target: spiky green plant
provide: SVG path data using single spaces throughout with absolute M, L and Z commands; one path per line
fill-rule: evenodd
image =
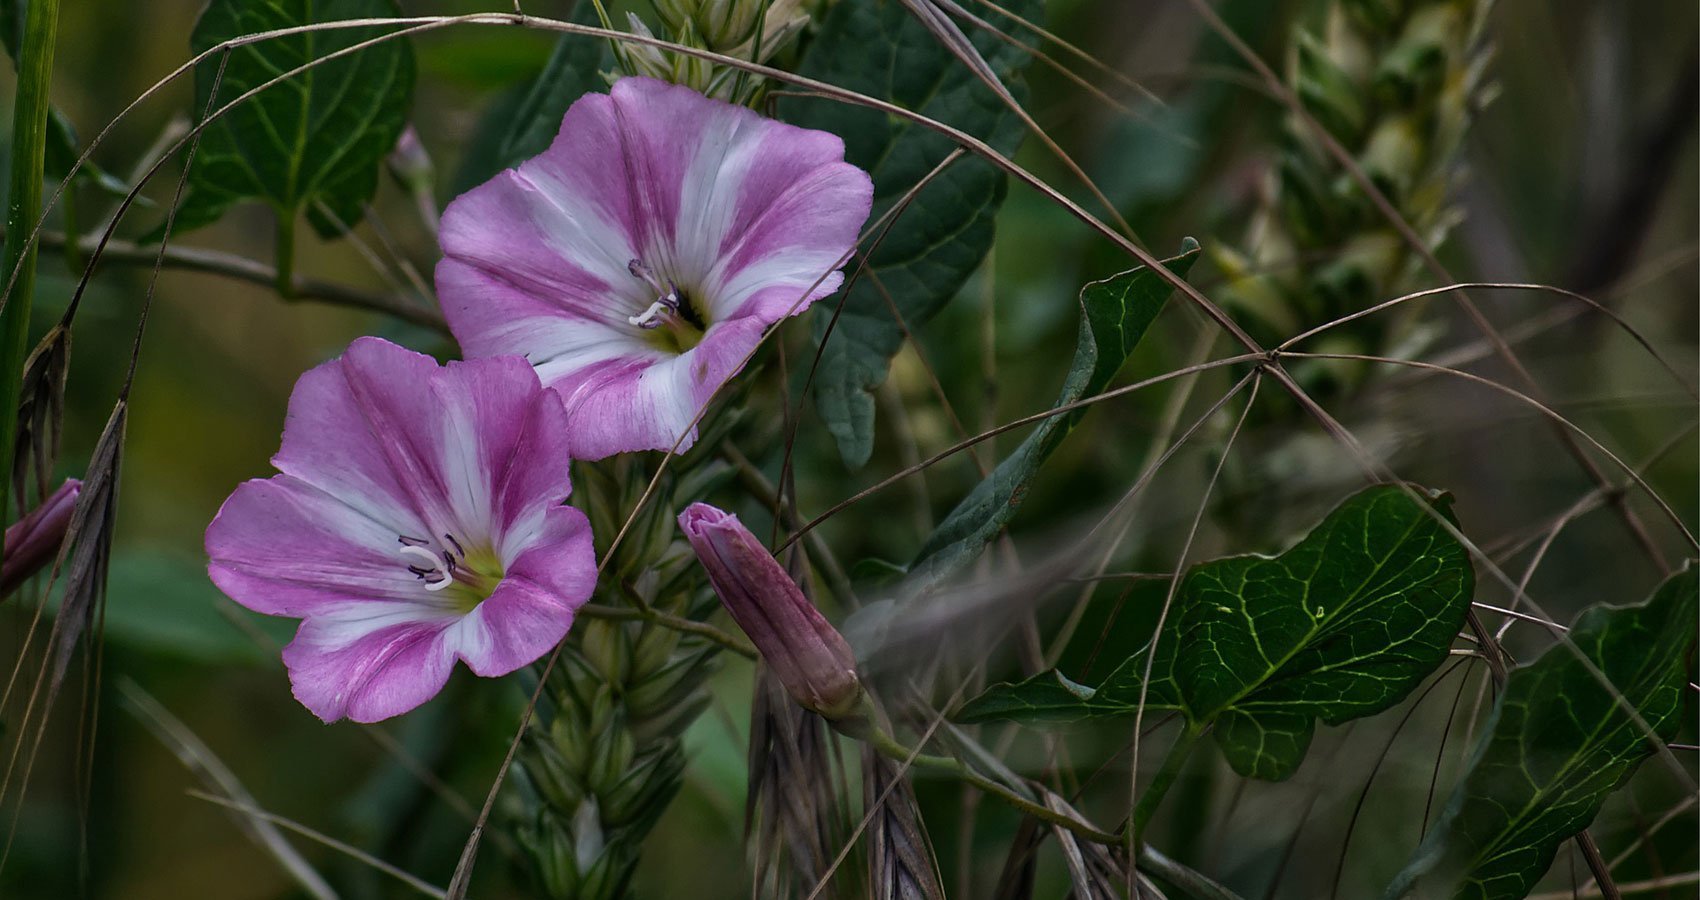
M 1307 115 L 1288 115 L 1267 189 L 1241 249 L 1214 247 L 1216 262 L 1229 278 L 1228 300 L 1237 318 L 1260 340 L 1272 344 L 1397 295 L 1410 287 L 1421 261 L 1363 183 L 1366 179 L 1431 250 L 1441 244 L 1458 217 L 1450 199 L 1461 174 L 1457 154 L 1473 115 L 1491 96 L 1481 30 L 1492 0 L 1333 0 L 1320 31 L 1297 28 L 1290 47 L 1286 84 Z M 1420 339 L 1407 317 L 1369 316 L 1333 330 L 1313 347 L 1331 352 L 1379 354 Z M 1364 368 L 1344 361 L 1295 367 L 1308 388 L 1325 395 L 1340 395 L 1361 383 Z M 1340 149 L 1352 160 L 1349 167 L 1338 157 Z

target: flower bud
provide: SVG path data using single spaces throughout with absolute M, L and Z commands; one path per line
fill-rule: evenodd
M 386 160 L 387 167 L 396 180 L 411 190 L 423 185 L 427 191 L 431 187 L 434 177 L 433 163 L 415 128 L 409 124 L 403 131 Z
M 734 515 L 698 502 L 685 509 L 678 521 L 727 611 L 748 636 L 772 672 L 799 704 L 829 719 L 840 719 L 854 710 L 861 695 L 852 652 L 842 636 L 826 620 L 756 537 Z
M 82 482 L 77 479 L 68 479 L 38 506 L 4 531 L 4 554 L 0 562 L 0 598 L 8 595 L 19 587 L 23 582 L 54 561 L 69 525 Z

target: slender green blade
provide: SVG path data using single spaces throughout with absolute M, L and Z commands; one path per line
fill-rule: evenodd
M 927 540 L 910 569 L 922 583 L 934 583 L 970 562 L 1004 529 L 1019 508 L 1030 484 L 1043 464 L 1088 410 L 1083 407 L 1042 420 L 1022 443 L 958 504 Z M 1054 409 L 1105 391 L 1172 293 L 1171 284 L 1143 266 L 1085 286 L 1081 293 L 1082 318 L 1075 356 Z M 1188 238 L 1179 256 L 1164 262 L 1166 267 L 1182 278 L 1198 255 L 1198 244 Z
M 41 214 L 42 184 L 51 109 L 49 93 L 57 31 L 59 7 L 57 0 L 39 0 L 31 5 L 17 54 L 19 75 L 13 114 L 13 140 L 4 250 L 0 257 L 0 279 L 7 285 L 0 310 L 0 517 L 7 511 L 13 465 L 17 457 L 21 381 L 29 347 L 28 332 L 34 289 L 37 255 L 35 229 Z
M 392 39 L 331 60 L 266 89 L 223 116 L 205 131 L 189 180 L 189 192 L 174 222 L 178 231 L 210 224 L 237 202 L 257 199 L 274 207 L 286 232 L 303 210 L 321 236 L 333 237 L 359 221 L 376 188 L 381 166 L 405 126 L 414 80 L 414 60 L 405 39 Z M 217 82 L 218 107 L 296 68 L 384 34 L 379 28 L 343 28 L 290 35 L 232 48 L 220 82 L 220 56 L 211 57 L 196 69 L 196 115 L 205 109 Z M 394 0 L 211 0 L 192 31 L 191 48 L 198 53 L 238 36 L 317 23 L 400 14 Z
M 1625 784 L 1640 762 L 1655 752 L 1654 739 L 1669 741 L 1680 726 L 1683 693 L 1689 674 L 1697 611 L 1697 571 L 1691 564 L 1665 581 L 1643 604 L 1621 607 L 1595 606 L 1578 617 L 1568 636 L 1574 648 L 1556 644 L 1533 662 L 1513 671 L 1465 776 L 1455 790 L 1442 819 L 1388 891 L 1387 897 L 1434 896 L 1495 900 L 1525 897 L 1549 868 L 1561 843 L 1588 827 L 1612 791 Z
M 860 467 L 871 455 L 874 430 L 873 391 L 886 379 L 891 358 L 903 344 L 904 328 L 918 329 L 952 299 L 992 246 L 994 217 L 1006 194 L 1006 176 L 983 160 L 968 158 L 955 163 L 918 194 L 868 260 L 867 270 L 852 288 L 823 351 L 815 383 L 815 404 L 848 466 Z M 897 0 L 860 0 L 833 5 L 802 62 L 800 73 L 891 102 L 973 134 L 1005 154 L 1013 152 L 1024 132 L 1017 116 Z M 872 217 L 878 219 L 957 147 L 949 138 L 914 123 L 861 107 L 812 99 L 785 102 L 780 111 L 794 124 L 834 132 L 846 141 L 846 159 L 870 172 L 875 188 Z M 973 43 L 1000 79 L 1019 99 L 1027 52 L 976 29 Z M 839 297 L 822 302 L 814 320 L 817 340 L 822 339 Z M 1031 20 L 1042 17 L 1041 0 L 1017 0 L 1003 5 Z

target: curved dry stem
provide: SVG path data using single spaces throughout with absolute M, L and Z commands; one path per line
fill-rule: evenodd
M 1595 300 L 1576 292 L 1544 284 L 1507 282 L 1463 282 L 1415 291 L 1335 319 L 1305 331 L 1280 343 L 1274 349 L 1286 354 L 1293 345 L 1344 324 L 1382 312 L 1415 300 L 1466 289 L 1487 289 L 1528 291 L 1548 293 L 1580 302 L 1595 312 L 1605 316 L 1627 334 L 1653 358 L 1690 397 L 1700 399 L 1700 393 L 1687 377 L 1662 355 L 1643 334 L 1619 314 Z
M 917 464 L 905 468 L 842 501 L 805 523 L 776 548 L 776 552 L 782 551 L 835 514 L 925 468 L 981 442 L 1041 420 L 1123 395 L 1196 372 L 1261 360 L 1264 354 L 1242 354 L 1175 370 L 1129 385 L 1055 407 L 1044 412 L 1020 418 L 952 445 Z

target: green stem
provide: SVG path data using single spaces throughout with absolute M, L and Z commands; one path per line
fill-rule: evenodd
M 1176 779 L 1201 731 L 1189 724 L 1181 730 L 1153 781 L 1140 796 L 1134 811 L 1132 827 L 1133 843 L 1137 844 L 1151 818 L 1159 807 L 1163 798 Z
M 948 774 L 977 789 L 1000 799 L 1012 807 L 1039 820 L 1066 829 L 1080 837 L 1100 844 L 1119 845 L 1126 835 L 1103 831 L 1075 817 L 1035 802 L 1004 785 L 984 777 L 955 758 L 922 754 L 903 745 L 868 719 L 859 721 L 845 720 L 834 723 L 841 731 L 867 744 L 881 755 L 912 767 Z M 1137 850 L 1137 864 L 1140 869 L 1158 877 L 1194 900 L 1242 900 L 1236 894 L 1200 873 L 1140 843 Z M 1199 735 L 1189 728 L 1178 742 L 1172 757 L 1185 755 L 1184 751 Z
M 18 82 L 14 112 L 10 189 L 4 255 L 0 259 L 0 277 L 10 279 L 10 288 L 0 302 L 0 514 L 6 509 L 15 458 L 22 370 L 29 349 L 28 334 L 37 255 L 33 235 L 40 217 L 47 126 L 50 106 L 49 93 L 59 10 L 58 0 L 31 0 L 19 55 Z
M 589 618 L 642 621 L 658 626 L 702 637 L 748 659 L 755 659 L 759 656 L 749 643 L 735 636 L 707 624 L 652 609 L 632 609 L 594 604 L 586 604 L 577 611 L 579 615 Z
M 1121 835 L 1099 829 L 1074 817 L 1034 802 L 1011 789 L 981 775 L 954 758 L 921 754 L 903 745 L 870 722 L 866 729 L 852 735 L 865 742 L 881 755 L 912 767 L 945 773 L 1003 801 L 1014 808 L 1044 822 L 1065 828 L 1082 837 L 1097 843 L 1114 844 L 1121 842 Z

